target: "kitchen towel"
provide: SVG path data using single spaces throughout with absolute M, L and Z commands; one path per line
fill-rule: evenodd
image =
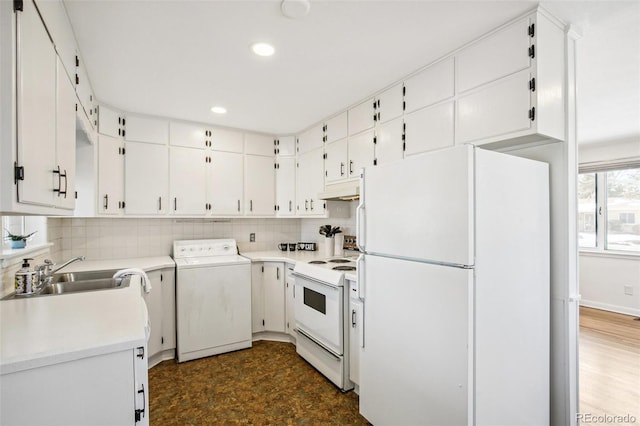
M 151 284 L 147 274 L 141 269 L 137 268 L 126 268 L 128 269 L 119 270 L 114 274 L 113 278 L 119 278 L 128 275 L 138 275 L 141 277 L 141 281 L 142 287 L 145 293 L 150 293 L 151 289 Z

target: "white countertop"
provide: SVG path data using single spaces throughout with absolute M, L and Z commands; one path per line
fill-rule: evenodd
M 147 321 L 146 306 L 140 292 L 140 278 L 133 276 L 128 288 L 60 295 L 7 300 L 0 302 L 0 375 L 117 351 L 144 345 L 146 341 L 145 328 Z
M 273 250 L 271 251 L 241 252 L 241 255 L 246 257 L 254 261 L 270 261 L 291 263 L 294 264 L 299 261 L 306 262 L 313 260 L 318 260 L 325 259 L 324 252 L 320 251 L 293 251 L 295 252 Z M 353 281 L 357 281 L 357 274 L 351 273 L 345 273 L 345 279 Z M 349 252 L 344 255 L 351 256 L 357 254 L 356 252 Z
M 93 271 L 132 268 L 138 268 L 148 272 L 159 269 L 175 267 L 175 261 L 169 256 L 159 256 L 155 257 L 130 258 L 122 259 L 96 260 L 75 261 L 66 267 L 56 272 L 72 272 Z

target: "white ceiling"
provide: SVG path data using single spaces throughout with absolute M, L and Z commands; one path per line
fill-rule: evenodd
M 100 101 L 123 110 L 277 134 L 295 133 L 361 100 L 497 26 L 533 8 L 537 2 L 525 1 L 327 1 L 311 0 L 310 14 L 295 21 L 280 14 L 280 0 L 240 1 L 64 0 L 96 95 Z M 623 2 L 595 1 L 543 2 L 544 6 L 558 17 L 579 27 L 584 36 L 578 43 L 578 78 L 579 136 L 581 143 L 640 136 L 640 0 Z M 249 49 L 255 41 L 268 41 L 276 47 L 276 54 L 269 58 L 256 57 Z M 210 108 L 215 105 L 226 106 L 228 113 L 222 116 L 212 114 Z

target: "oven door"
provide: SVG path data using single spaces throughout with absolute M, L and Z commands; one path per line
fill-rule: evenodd
M 296 278 L 295 283 L 295 314 L 297 327 L 303 333 L 338 356 L 343 356 L 343 288 L 331 285 L 304 275 L 294 274 Z

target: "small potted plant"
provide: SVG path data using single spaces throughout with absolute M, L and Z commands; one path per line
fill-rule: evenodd
M 7 234 L 4 240 L 10 240 L 10 249 L 18 249 L 26 247 L 26 241 L 32 237 L 37 231 L 31 233 L 26 235 L 19 235 L 13 234 L 9 231 L 5 229 Z
M 328 257 L 332 257 L 334 254 L 334 236 L 339 233 L 343 233 L 340 227 L 333 227 L 330 225 L 324 225 L 320 226 L 319 233 L 325 236 L 325 255 Z

